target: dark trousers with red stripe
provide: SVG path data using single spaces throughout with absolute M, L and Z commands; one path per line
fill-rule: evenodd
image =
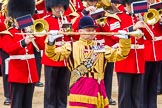
M 0 76 L 2 76 L 2 71 L 1 67 L 2 67 L 0 63 Z
M 0 50 L 1 55 L 2 59 L 2 63 L 1 68 L 3 79 L 3 83 L 4 95 L 6 98 L 10 98 L 10 83 L 8 81 L 8 75 L 5 74 L 5 69 L 6 71 L 5 66 L 5 59 L 9 57 L 7 53 L 2 50 Z
M 157 91 L 158 94 L 162 94 L 162 61 L 160 61 L 160 68 L 158 74 L 158 78 Z
M 114 66 L 114 62 L 108 62 L 105 69 L 104 81 L 107 95 L 108 99 L 111 99 L 112 89 L 112 84 L 113 72 Z
M 41 74 L 42 65 L 41 62 L 41 52 L 39 52 L 35 49 L 37 48 L 34 48 L 34 53 L 36 61 L 36 65 L 38 73 L 39 79 L 40 82 Z
M 117 74 L 118 84 L 119 85 L 118 88 L 118 108 L 143 108 L 141 104 L 142 100 L 141 96 L 142 94 L 142 76 L 144 75 L 140 74 L 130 74 L 118 72 Z
M 11 108 L 32 108 L 32 103 L 33 95 L 35 84 L 31 84 L 30 82 L 30 84 L 16 83 L 11 83 L 11 92 L 12 90 L 11 99 L 12 104 L 11 102 Z
M 146 62 L 145 65 L 145 72 L 143 80 L 143 85 L 144 83 L 143 90 L 144 95 L 143 98 L 144 96 L 143 108 L 157 108 L 157 84 L 158 74 L 160 66 L 160 62 Z
M 67 98 L 69 90 L 70 73 L 70 72 L 67 67 L 57 67 L 45 66 L 45 82 L 44 99 L 44 108 L 67 108 Z

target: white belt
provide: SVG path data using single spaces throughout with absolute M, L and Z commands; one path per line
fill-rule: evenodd
M 10 60 L 14 59 L 25 60 L 33 58 L 35 58 L 34 54 L 27 54 L 25 55 L 13 55 L 8 57 L 10 58 L 5 59 L 5 74 L 7 75 L 8 74 L 9 62 Z
M 132 44 L 131 45 L 131 49 L 144 49 L 144 45 Z
M 38 15 L 39 14 L 43 14 L 44 12 L 44 10 L 37 10 Z
M 24 55 L 15 55 L 9 56 L 10 61 L 12 59 L 18 59 L 23 60 L 35 58 L 34 54 L 28 54 Z
M 162 40 L 162 36 L 157 36 L 159 37 L 154 37 L 154 41 L 157 41 Z

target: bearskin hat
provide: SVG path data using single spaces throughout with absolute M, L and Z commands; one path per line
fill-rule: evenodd
M 129 3 L 140 1 L 143 1 L 141 0 L 120 0 L 122 4 L 126 5 L 124 4 Z
M 7 8 L 8 12 L 8 16 L 11 16 L 9 17 L 15 18 L 23 16 L 29 14 L 33 15 L 35 12 L 35 0 L 9 0 Z
M 51 8 L 55 6 L 62 5 L 66 11 L 67 7 L 68 9 L 69 4 L 69 0 L 45 0 L 46 2 L 45 1 L 47 11 L 51 12 L 52 11 Z

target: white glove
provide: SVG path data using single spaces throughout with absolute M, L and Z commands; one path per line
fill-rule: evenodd
M 120 35 L 113 35 L 119 38 L 126 39 L 128 39 L 128 35 L 126 34 L 127 32 L 123 30 L 120 30 L 118 31 Z
M 51 30 L 49 31 L 50 35 L 58 35 L 58 30 Z
M 58 38 L 63 37 L 63 35 L 61 33 L 59 36 L 58 31 L 59 30 L 51 30 L 49 31 L 50 35 L 48 35 L 48 41 L 52 43 Z
M 65 36 L 61 34 L 59 35 L 48 35 L 48 41 L 52 43 L 58 38 Z

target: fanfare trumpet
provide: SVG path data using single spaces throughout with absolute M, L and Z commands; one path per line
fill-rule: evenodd
M 40 51 L 35 41 L 32 37 L 33 37 L 33 35 L 29 33 L 35 33 L 34 37 L 35 36 L 38 36 L 37 33 L 46 33 L 48 31 L 49 27 L 48 23 L 44 20 L 42 19 L 38 19 L 34 21 L 33 24 L 34 25 L 29 26 L 24 28 L 26 33 L 26 35 L 29 35 L 27 36 L 31 37 L 31 39 L 32 43 L 38 52 Z M 25 33 L 21 33 L 24 34 L 25 34 Z M 43 35 L 38 35 L 41 36 Z
M 47 32 L 49 30 L 49 26 L 47 22 L 48 21 L 46 21 L 42 19 L 37 19 L 37 21 L 36 19 L 31 27 L 32 31 L 35 33 L 40 33 Z
M 144 20 L 147 24 L 152 25 L 156 24 L 158 22 L 162 15 L 162 9 L 159 10 L 159 11 L 155 9 L 149 9 L 147 13 L 146 11 L 144 14 Z
M 57 34 L 61 34 L 69 36 L 76 35 L 103 35 L 107 36 L 118 35 L 123 35 L 121 33 L 117 32 L 68 32 L 58 31 Z M 139 38 L 143 36 L 144 34 L 141 30 L 137 29 L 136 31 L 131 32 L 127 32 L 126 35 L 133 36 L 137 38 Z M 14 33 L 17 34 L 30 34 L 39 36 L 40 35 L 51 35 L 51 33 L 49 32 L 45 32 L 47 33 Z

